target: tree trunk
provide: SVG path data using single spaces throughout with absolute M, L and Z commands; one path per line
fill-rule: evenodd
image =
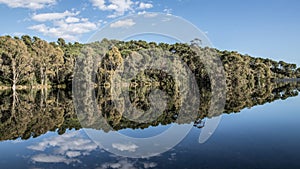
M 60 84 L 59 69 L 57 67 L 56 72 L 56 76 L 57 84 Z
M 13 76 L 12 81 L 13 85 L 12 83 L 12 89 L 15 93 L 17 80 L 16 73 L 16 64 L 14 59 L 12 62 L 12 72 Z
M 17 95 L 15 90 L 13 90 L 12 102 L 11 113 L 12 117 L 14 117 L 15 116 L 16 106 Z
M 42 111 L 44 109 L 45 101 L 45 92 L 43 88 L 41 88 L 40 91 L 40 107 Z
M 56 104 L 57 108 L 59 104 L 59 95 L 60 91 L 57 91 Z
M 44 72 L 42 67 L 40 67 L 40 76 L 41 84 L 43 87 L 44 83 Z
M 44 68 L 44 72 L 43 76 L 44 80 L 42 81 L 44 81 L 44 85 L 47 86 L 47 75 L 46 71 L 47 73 L 47 68 Z

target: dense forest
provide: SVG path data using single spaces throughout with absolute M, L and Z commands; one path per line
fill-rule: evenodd
M 66 43 L 64 39 L 60 38 L 55 42 L 48 42 L 37 37 L 32 37 L 25 35 L 21 37 L 0 36 L 0 85 L 3 88 L 42 87 L 71 87 L 73 76 L 73 72 L 76 60 L 80 57 L 83 47 L 91 44 L 70 43 Z M 300 77 L 300 69 L 294 64 L 290 64 L 283 61 L 278 62 L 268 59 L 256 58 L 240 54 L 238 52 L 222 51 L 206 48 L 202 50 L 205 50 L 216 53 L 223 63 L 227 76 L 231 77 L 231 84 L 240 83 L 245 83 L 250 80 L 251 82 L 256 83 L 263 81 L 275 79 L 292 78 Z M 159 44 L 152 42 L 148 43 L 144 41 L 130 41 L 126 42 L 120 41 L 111 41 L 104 39 L 102 42 L 115 45 L 107 53 L 107 58 L 113 58 L 118 55 L 121 59 L 131 55 L 132 52 L 144 49 L 155 48 L 166 50 L 176 54 L 187 63 L 196 76 L 204 78 L 205 76 L 203 63 L 198 59 L 196 54 L 191 49 L 191 44 L 183 44 L 179 43 L 173 44 L 159 43 Z M 116 61 L 112 59 L 110 63 Z
M 0 121 L 0 141 L 20 138 L 25 139 L 39 136 L 49 131 L 56 131 L 61 135 L 68 129 L 92 128 L 107 131 L 118 130 L 126 128 L 141 129 L 151 126 L 166 125 L 171 123 L 186 124 L 193 122 L 198 129 L 204 126 L 203 119 L 227 113 L 239 112 L 243 109 L 298 95 L 300 85 L 296 82 L 276 81 L 280 79 L 289 79 L 300 78 L 300 69 L 294 64 L 286 63 L 282 61 L 278 62 L 268 59 L 256 58 L 236 52 L 222 51 L 212 48 L 200 48 L 196 53 L 193 49 L 193 44 L 184 44 L 180 43 L 172 44 L 137 41 L 120 41 L 103 39 L 102 41 L 89 44 L 67 43 L 61 38 L 56 42 L 49 43 L 36 37 L 23 36 L 20 38 L 16 37 L 2 36 L 0 40 L 0 90 Z M 122 68 L 138 69 L 137 64 L 126 65 L 126 58 L 135 58 L 142 63 L 146 63 L 150 55 L 144 53 L 144 60 L 137 57 L 136 52 L 153 48 L 152 52 L 168 51 L 185 63 L 193 74 L 197 83 L 201 101 L 198 109 L 193 116 L 180 111 L 184 99 L 178 88 L 181 84 L 165 71 L 156 69 L 146 69 L 138 73 L 132 80 L 120 87 L 125 87 L 129 98 L 125 98 L 121 90 L 112 89 L 116 74 Z M 160 115 L 155 111 L 151 111 L 149 96 L 156 88 L 167 93 L 167 106 Z M 222 109 L 218 109 L 212 114 L 210 109 L 215 101 L 212 87 L 216 82 L 211 78 L 224 78 L 225 86 L 216 98 L 225 101 Z M 223 67 L 216 64 L 216 68 L 211 75 L 207 69 L 206 64 L 201 58 L 210 59 L 206 57 L 212 57 L 211 61 L 220 60 Z M 126 114 L 127 101 L 142 112 L 131 111 L 130 114 Z M 104 47 L 108 47 L 102 60 L 96 60 L 101 53 L 96 50 Z M 180 83 L 190 85 L 183 79 Z M 183 68 L 175 65 L 176 71 Z M 223 71 L 225 76 L 216 76 Z M 79 89 L 79 93 L 74 93 L 75 89 Z M 83 83 L 73 83 L 77 80 Z M 143 119 L 155 119 L 147 121 Z M 91 85 L 86 83 L 91 81 Z
M 49 43 L 36 37 L 31 38 L 31 37 L 25 35 L 20 38 L 12 38 L 8 36 L 4 36 L 0 37 L 0 85 L 5 86 L 31 86 L 43 86 L 45 87 L 69 84 L 72 79 L 74 64 L 75 60 L 79 53 L 81 48 L 82 44 L 77 43 L 71 44 L 72 43 L 66 44 L 64 40 L 60 39 L 55 43 Z

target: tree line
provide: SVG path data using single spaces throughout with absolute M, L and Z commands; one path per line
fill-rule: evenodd
M 30 86 L 52 86 L 56 85 L 69 84 L 72 79 L 74 65 L 76 57 L 80 51 L 82 44 L 76 43 L 70 43 L 66 44 L 64 40 L 60 38 L 57 42 L 48 42 L 37 37 L 32 37 L 25 35 L 20 38 L 16 37 L 4 36 L 0 36 L 0 85 L 5 86 L 10 86 L 14 89 L 17 85 Z
M 14 89 L 20 86 L 56 86 L 60 85 L 68 87 L 71 87 L 74 74 L 74 66 L 82 51 L 82 48 L 90 44 L 82 44 L 77 42 L 73 43 L 66 43 L 64 39 L 60 38 L 55 42 L 48 42 L 37 37 L 32 37 L 25 35 L 20 37 L 0 36 L 0 86 L 6 86 Z M 270 59 L 257 58 L 231 51 L 221 51 L 209 48 L 208 50 L 216 52 L 223 64 L 225 69 L 226 75 L 231 78 L 232 84 L 239 83 L 246 83 L 250 81 L 254 83 L 260 83 L 266 80 L 289 78 L 300 78 L 300 68 L 297 68 L 296 64 L 292 64 L 281 61 L 278 62 Z M 170 51 L 179 55 L 183 61 L 187 63 L 197 77 L 206 78 L 204 66 L 191 49 L 191 45 L 181 43 L 171 44 L 140 41 L 129 41 L 127 42 L 103 39 L 108 43 L 114 44 L 116 46 L 110 49 L 106 55 L 108 59 L 107 63 L 116 62 L 116 55 L 120 58 L 125 58 L 134 51 L 151 48 L 157 48 Z

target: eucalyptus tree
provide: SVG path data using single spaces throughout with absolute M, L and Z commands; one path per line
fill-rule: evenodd
M 25 84 L 31 80 L 32 80 L 32 74 L 33 70 L 32 59 L 29 52 L 28 53 L 27 47 L 23 41 L 21 40 L 12 38 L 8 36 L 4 36 L 0 37 L 0 75 L 1 81 L 2 81 L 7 84 L 11 85 L 12 89 L 16 91 L 16 86 L 21 84 Z
M 63 51 L 58 47 L 56 47 L 52 45 L 47 42 L 36 37 L 33 38 L 32 48 L 35 53 L 34 59 L 35 69 L 36 67 L 36 72 L 39 81 L 42 86 L 47 86 L 49 78 L 54 79 L 55 79 L 55 77 L 59 75 L 59 71 L 60 71 L 63 64 Z
M 83 46 L 84 45 L 77 42 L 73 43 L 74 44 L 70 43 L 66 44 L 64 40 L 61 38 L 56 42 L 58 43 L 60 48 L 64 51 L 63 60 L 64 63 L 62 69 L 62 73 L 60 77 L 63 78 L 63 83 L 68 84 L 66 85 L 71 84 L 73 77 L 74 72 L 74 67 L 76 60 L 81 53 L 81 51 Z

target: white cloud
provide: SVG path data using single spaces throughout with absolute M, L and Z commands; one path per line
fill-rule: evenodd
M 146 13 L 145 9 L 144 11 L 141 11 L 136 14 L 140 15 L 146 14 Z
M 98 148 L 98 146 L 90 140 L 89 139 L 85 139 L 80 136 L 80 132 L 76 131 L 77 132 L 73 132 L 58 136 L 54 137 L 48 138 L 39 143 L 35 145 L 28 146 L 27 148 L 32 150 L 39 151 L 44 151 L 47 149 L 53 149 L 53 152 L 50 154 L 39 154 L 35 155 L 30 159 L 34 162 L 55 163 L 60 163 L 62 162 L 68 164 L 72 162 L 79 162 L 81 161 L 75 157 L 78 157 L 84 155 L 89 155 L 90 153 Z
M 132 8 L 134 4 L 131 0 L 108 0 L 108 4 L 105 0 L 90 0 L 94 6 L 103 11 L 113 11 L 113 14 L 108 16 L 110 18 L 112 18 L 124 15 L 124 13 L 128 11 L 132 11 L 134 9 Z
M 55 137 L 49 138 L 35 145 L 30 146 L 26 147 L 33 150 L 43 151 L 47 148 L 52 147 L 59 147 L 59 151 L 56 151 L 60 153 L 60 154 L 64 154 L 68 151 L 85 151 L 89 152 L 97 148 L 98 146 L 90 140 L 79 137 L 80 132 L 73 132 Z
M 118 157 L 115 158 L 117 158 L 117 162 L 106 162 L 99 167 L 95 169 L 110 169 L 108 168 L 117 169 L 148 169 L 157 167 L 157 163 L 151 162 L 140 162 L 139 160 L 135 160 L 133 161 L 129 159 L 123 158 L 118 159 Z
M 0 0 L 0 4 L 5 4 L 10 7 L 13 8 L 26 8 L 33 9 L 33 10 L 45 8 L 45 7 L 50 6 L 56 4 L 56 0 Z
M 101 165 L 101 167 L 96 168 L 99 169 L 108 169 L 110 168 L 115 169 L 136 169 L 138 168 L 134 166 L 134 163 L 132 163 L 126 160 L 121 160 L 116 163 L 105 163 Z
M 77 157 L 81 155 L 81 152 L 79 151 L 68 151 L 67 150 L 66 155 L 71 158 Z
M 75 23 L 80 21 L 80 19 L 75 17 L 68 17 L 65 21 L 68 23 Z
M 146 18 L 152 18 L 158 16 L 158 14 L 156 13 L 149 13 L 145 11 L 137 13 L 140 15 L 142 15 Z
M 70 159 L 63 157 L 65 156 L 53 155 L 39 154 L 37 155 L 36 155 L 31 158 L 34 162 L 47 163 L 63 163 L 70 164 L 72 162 L 79 162 L 78 160 L 74 159 Z
M 168 8 L 167 8 L 162 11 L 168 14 L 171 14 L 172 13 L 172 9 Z
M 36 21 L 42 22 L 55 20 L 62 19 L 69 16 L 75 16 L 79 14 L 81 12 L 72 12 L 66 11 L 62 13 L 50 13 L 34 14 L 32 17 L 32 19 Z
M 99 10 L 104 11 L 109 11 L 114 12 L 106 17 L 111 18 L 113 18 L 124 15 L 126 12 L 135 13 L 136 10 L 143 10 L 148 9 L 153 7 L 153 4 L 149 3 L 146 3 L 137 1 L 133 2 L 132 0 L 90 0 L 93 6 L 98 8 Z
M 136 24 L 132 19 L 126 19 L 124 20 L 120 20 L 115 22 L 111 24 L 110 25 L 111 28 L 127 27 L 130 27 Z
M 114 143 L 113 142 L 112 147 L 121 151 L 124 151 L 135 152 L 138 147 L 137 145 L 133 144 L 126 144 Z
M 153 7 L 153 5 L 149 3 L 145 3 L 141 2 L 139 6 L 139 9 L 148 9 Z
M 82 34 L 90 32 L 97 29 L 99 25 L 95 23 L 91 22 L 86 18 L 82 18 L 78 17 L 79 13 L 80 12 L 72 12 L 66 11 L 62 13 L 52 13 L 34 14 L 32 17 L 33 20 L 41 22 L 51 21 L 52 22 L 47 22 L 47 25 L 43 23 L 44 24 L 39 24 L 28 27 L 28 29 L 30 29 L 38 32 L 41 33 L 46 36 L 58 38 L 59 37 L 69 40 L 75 41 L 79 39 L 79 38 Z
M 112 163 L 114 164 L 110 164 L 110 167 L 115 169 L 116 168 L 120 168 L 122 165 L 119 163 Z
M 143 164 L 145 169 L 152 168 L 156 167 L 157 165 L 157 163 L 151 162 L 147 163 L 149 162 L 144 162 Z

